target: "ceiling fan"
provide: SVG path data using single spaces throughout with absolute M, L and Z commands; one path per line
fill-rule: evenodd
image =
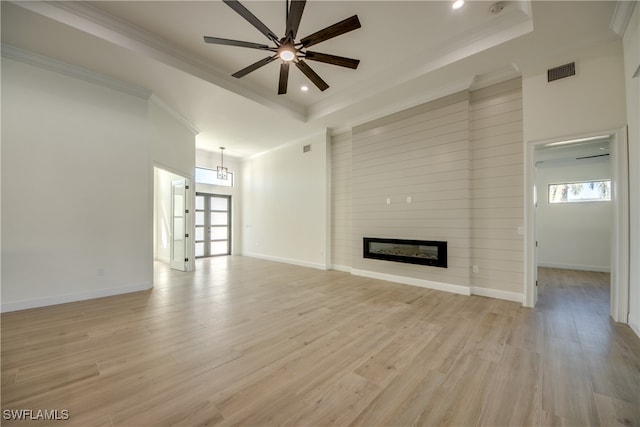
M 323 92 L 330 86 L 304 61 L 309 60 L 355 69 L 359 66 L 360 60 L 306 50 L 311 46 L 362 27 L 356 14 L 355 15 L 303 38 L 296 42 L 296 38 L 306 1 L 300 0 L 286 1 L 286 27 L 284 37 L 278 38 L 272 31 L 237 0 L 222 0 L 231 8 L 267 37 L 276 46 L 271 46 L 264 44 L 204 36 L 205 43 L 243 47 L 273 52 L 273 54 L 233 74 L 233 77 L 240 78 L 279 58 L 283 61 L 280 66 L 278 94 L 286 94 L 288 81 L 289 67 L 292 63 Z

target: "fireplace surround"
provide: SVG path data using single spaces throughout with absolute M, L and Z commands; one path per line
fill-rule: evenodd
M 439 241 L 413 240 L 383 238 L 363 237 L 363 257 L 366 258 L 406 263 L 424 265 L 447 268 L 447 241 Z

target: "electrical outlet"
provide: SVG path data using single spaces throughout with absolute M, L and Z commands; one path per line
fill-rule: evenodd
M 479 271 L 479 267 L 477 265 L 473 265 L 472 268 L 473 273 L 478 273 Z

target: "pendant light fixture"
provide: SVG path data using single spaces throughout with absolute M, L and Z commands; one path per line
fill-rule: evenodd
M 221 151 L 221 165 L 217 166 L 217 177 L 218 179 L 227 180 L 228 178 L 228 170 L 224 165 L 223 158 L 223 154 L 225 147 L 219 147 Z

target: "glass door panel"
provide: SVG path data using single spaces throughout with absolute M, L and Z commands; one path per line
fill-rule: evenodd
M 226 255 L 231 254 L 231 235 L 230 231 L 231 223 L 231 201 L 230 196 L 218 195 L 201 193 L 197 193 L 196 198 L 196 257 L 204 257 Z
M 186 271 L 187 267 L 186 254 L 186 179 L 172 181 L 172 233 L 171 256 L 170 265 L 172 269 L 176 269 L 182 271 Z

